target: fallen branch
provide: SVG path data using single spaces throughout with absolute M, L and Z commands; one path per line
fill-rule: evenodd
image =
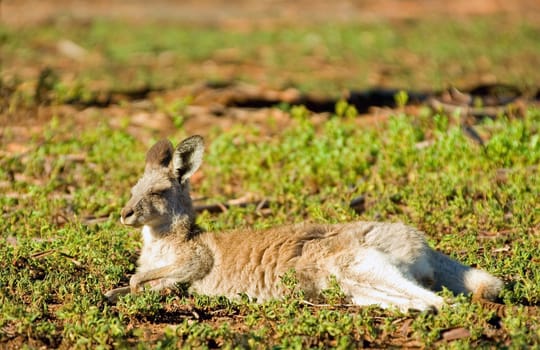
M 263 209 L 269 208 L 270 202 L 265 199 L 257 201 L 241 201 L 237 200 L 231 200 L 224 203 L 220 203 L 220 202 L 212 204 L 206 204 L 196 205 L 194 209 L 198 213 L 206 211 L 210 213 L 222 213 L 227 212 L 229 208 L 234 207 L 238 207 L 243 208 L 247 207 L 251 205 L 256 205 L 256 211 L 259 211 Z
M 61 251 L 54 249 L 44 251 L 40 252 L 30 255 L 30 258 L 35 259 L 37 260 L 56 253 L 72 262 L 75 265 L 79 267 L 83 265 L 81 262 L 75 259 L 75 257 Z

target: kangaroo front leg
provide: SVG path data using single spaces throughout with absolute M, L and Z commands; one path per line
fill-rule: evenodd
M 150 285 L 152 290 L 159 290 L 173 285 L 178 282 L 182 282 L 185 281 L 185 278 L 181 278 L 181 271 L 178 267 L 171 265 L 166 266 L 143 272 L 137 273 L 131 277 L 130 282 L 130 287 L 131 293 L 136 293 L 140 290 L 143 285 L 148 284 Z
M 167 266 L 136 274 L 131 277 L 130 282 L 130 286 L 115 288 L 105 293 L 105 297 L 112 303 L 116 303 L 121 296 L 131 293 L 134 294 L 140 291 L 141 287 L 146 284 L 150 284 L 152 290 L 159 290 L 173 285 L 178 282 L 187 281 L 185 278 L 178 277 L 183 271 L 177 267 L 170 265 Z
M 172 286 L 177 283 L 190 283 L 203 277 L 208 271 L 210 265 L 201 263 L 200 259 L 192 259 L 183 263 L 176 263 L 173 265 L 169 265 L 142 272 L 139 272 L 132 276 L 130 280 L 131 293 L 136 293 L 143 284 L 150 284 L 152 290 L 158 290 Z
M 130 287 L 120 287 L 111 290 L 105 293 L 105 297 L 109 300 L 108 301 L 112 303 L 116 303 L 120 297 L 130 293 Z

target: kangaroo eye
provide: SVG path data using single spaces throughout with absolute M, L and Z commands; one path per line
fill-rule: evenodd
M 158 196 L 162 195 L 163 191 L 153 191 L 149 193 L 151 194 L 149 195 L 154 196 Z

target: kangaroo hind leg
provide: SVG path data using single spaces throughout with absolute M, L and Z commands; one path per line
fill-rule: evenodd
M 433 292 L 421 286 L 413 276 L 400 270 L 396 265 L 392 263 L 388 255 L 374 248 L 369 248 L 349 267 L 347 273 L 340 280 L 340 284 L 345 293 L 351 297 L 353 303 L 360 305 L 378 305 L 383 308 L 396 307 L 404 312 L 413 309 L 422 311 L 429 310 L 434 308 L 439 309 L 444 304 L 444 300 Z

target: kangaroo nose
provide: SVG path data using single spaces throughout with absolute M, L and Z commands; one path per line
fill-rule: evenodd
M 134 210 L 131 208 L 123 208 L 121 211 L 121 219 L 122 223 L 128 218 L 134 214 Z

